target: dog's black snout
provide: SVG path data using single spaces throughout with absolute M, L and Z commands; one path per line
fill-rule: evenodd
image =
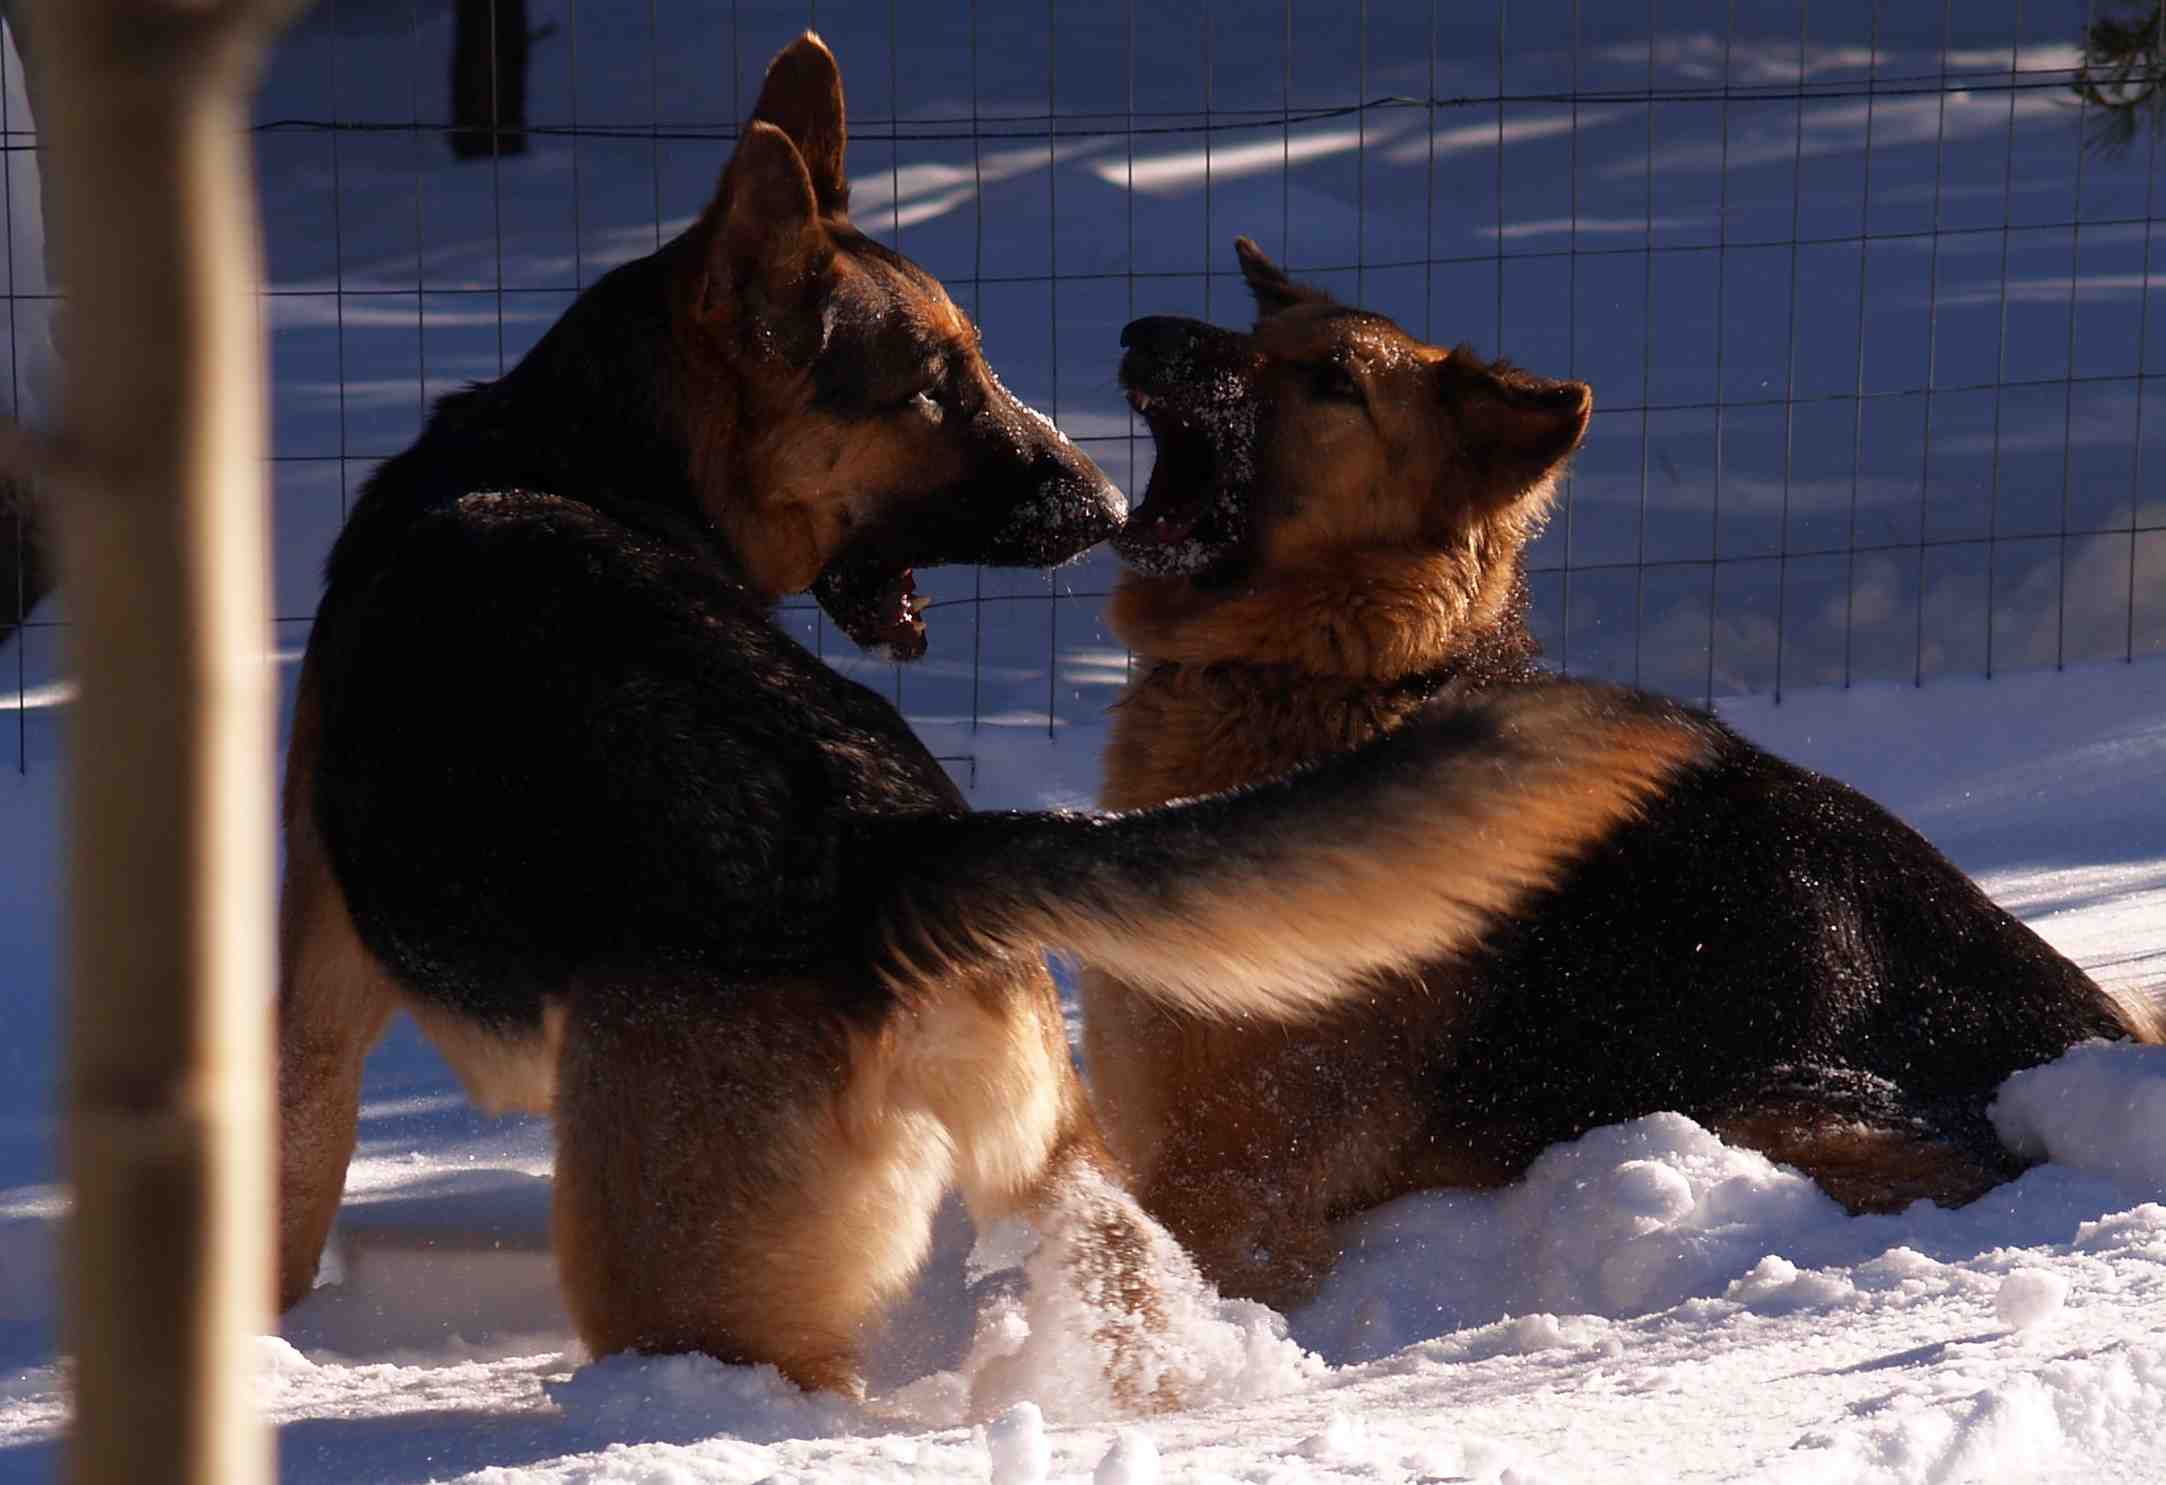
M 1159 356 L 1166 356 L 1194 346 L 1200 339 L 1199 331 L 1205 328 L 1200 322 L 1176 316 L 1146 316 L 1130 322 L 1120 333 L 1121 347 Z

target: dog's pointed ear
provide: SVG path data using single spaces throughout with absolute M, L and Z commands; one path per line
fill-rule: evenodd
M 1236 237 L 1235 247 L 1243 275 L 1255 299 L 1259 318 L 1271 316 L 1301 303 L 1332 303 L 1330 296 L 1323 291 L 1294 282 L 1249 237 Z
M 771 124 L 785 133 L 800 155 L 823 214 L 840 215 L 848 209 L 848 183 L 845 166 L 847 143 L 846 118 L 842 81 L 836 59 L 816 33 L 808 31 L 781 51 L 769 65 L 751 120 Z
M 1462 350 L 1440 363 L 1441 393 L 1456 415 L 1469 461 L 1486 475 L 1484 495 L 1499 506 L 1548 485 L 1550 479 L 1577 448 L 1589 428 L 1594 399 L 1591 387 L 1583 381 L 1545 378 L 1507 367 L 1486 365 Z
M 804 162 L 792 141 L 775 125 L 757 121 L 748 127 L 725 173 L 721 190 L 708 215 L 696 308 L 700 320 L 713 324 L 745 311 L 770 328 L 807 297 L 805 292 L 830 251 L 821 223 L 815 188 Z

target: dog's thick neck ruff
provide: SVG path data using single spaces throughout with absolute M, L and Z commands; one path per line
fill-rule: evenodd
M 1156 662 L 1290 668 L 1316 680 L 1386 688 L 1420 677 L 1485 683 L 1515 677 L 1530 668 L 1538 648 L 1526 623 L 1527 592 L 1515 560 L 1501 578 L 1472 549 L 1366 554 L 1341 566 L 1282 570 L 1217 588 L 1186 578 L 1123 573 L 1108 607 L 1109 628 L 1140 657 Z
M 1106 759 L 1104 804 L 1116 808 L 1136 808 L 1273 777 L 1296 763 L 1317 761 L 1396 731 L 1447 690 L 1472 692 L 1533 678 L 1538 647 L 1525 621 L 1527 593 L 1513 560 L 1501 585 L 1474 584 L 1454 554 L 1431 551 L 1366 555 L 1340 569 L 1285 569 L 1258 580 L 1215 587 L 1183 578 L 1123 574 L 1108 608 L 1109 625 L 1144 661 L 1117 707 Z

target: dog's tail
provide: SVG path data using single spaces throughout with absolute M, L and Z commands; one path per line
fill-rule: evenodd
M 2166 1045 L 2166 981 L 2155 981 L 2146 985 L 2109 987 L 2106 992 L 2115 1010 L 2135 1041 L 2149 1045 Z
M 1559 681 L 1443 710 L 1380 741 L 1264 785 L 1128 813 L 996 813 L 924 818 L 882 826 L 874 851 L 887 887 L 872 912 L 881 973 L 900 994 L 989 958 L 1065 950 L 1152 996 L 1201 1013 L 1294 1018 L 1357 992 L 1364 972 L 1413 967 L 1470 948 L 1491 921 L 1514 910 L 1715 745 L 1710 723 L 1644 693 Z

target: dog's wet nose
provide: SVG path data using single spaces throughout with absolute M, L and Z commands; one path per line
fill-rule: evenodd
M 1130 322 L 1121 332 L 1120 345 L 1124 348 L 1162 356 L 1193 346 L 1198 339 L 1198 322 L 1175 316 L 1148 316 Z

